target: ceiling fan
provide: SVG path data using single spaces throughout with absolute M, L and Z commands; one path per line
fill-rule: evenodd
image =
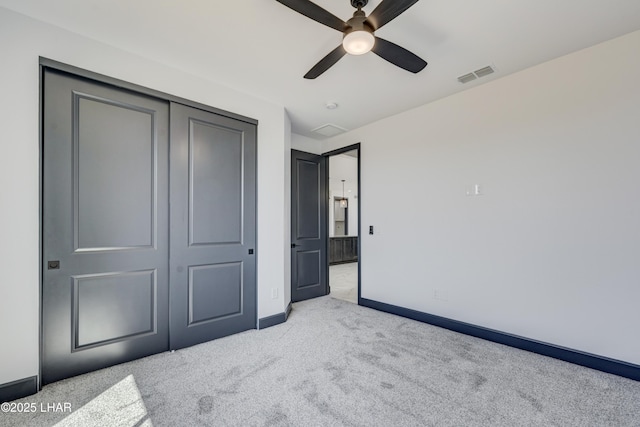
M 419 0 L 383 0 L 371 13 L 368 18 L 362 8 L 367 5 L 368 0 L 350 0 L 353 7 L 357 9 L 352 18 L 345 22 L 309 0 L 275 0 L 280 3 L 309 18 L 343 33 L 343 43 L 327 55 L 303 76 L 307 79 L 315 79 L 327 70 L 346 54 L 359 55 L 372 51 L 380 57 L 397 66 L 413 73 L 417 73 L 426 67 L 427 63 L 415 54 L 393 43 L 374 35 L 374 32 L 401 14 Z

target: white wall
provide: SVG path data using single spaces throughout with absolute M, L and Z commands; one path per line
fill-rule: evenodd
M 289 230 L 289 212 L 286 208 L 288 181 L 286 162 L 289 155 L 290 135 L 284 108 L 172 68 L 31 19 L 0 7 L 0 56 L 2 60 L 0 87 L 2 98 L 0 105 L 0 217 L 0 334 L 3 340 L 3 350 L 0 354 L 0 384 L 38 374 L 39 268 L 39 70 L 38 61 L 41 56 L 179 96 L 259 120 L 258 136 L 258 318 L 283 312 L 285 306 L 285 288 L 289 286 L 283 267 L 290 254 L 284 238 Z M 271 288 L 278 288 L 278 298 L 271 299 Z
M 322 154 L 327 151 L 324 149 L 326 144 L 325 141 L 313 139 L 299 134 L 291 133 L 291 148 L 301 151 L 316 154 Z
M 635 32 L 358 129 L 329 141 L 327 150 L 361 141 L 362 226 L 375 225 L 376 235 L 362 235 L 362 297 L 372 299 L 640 365 L 640 342 L 638 338 L 640 285 L 640 87 L 637 83 L 640 72 L 640 32 Z M 396 208 L 387 201 L 391 193 L 405 201 L 402 221 L 397 221 Z M 467 186 L 480 183 L 484 195 L 466 197 Z

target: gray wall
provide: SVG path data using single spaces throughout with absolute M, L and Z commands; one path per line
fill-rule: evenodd
M 640 324 L 640 166 L 640 85 L 636 84 L 640 69 L 640 31 L 623 37 L 569 55 L 358 129 L 328 141 L 328 150 L 361 141 L 363 229 L 375 224 L 376 235 L 362 235 L 362 297 L 434 314 L 640 365 L 640 342 L 637 329 Z M 395 220 L 395 207 L 387 203 L 390 193 L 407 202 L 402 221 Z M 483 196 L 466 196 L 467 188 L 480 183 Z

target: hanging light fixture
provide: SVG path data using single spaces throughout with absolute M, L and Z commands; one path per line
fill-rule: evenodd
M 345 196 L 344 186 L 345 181 L 343 178 L 342 183 L 342 198 L 339 203 L 340 208 L 347 208 L 348 206 L 348 200 Z
M 343 41 L 343 47 L 350 55 L 361 55 L 371 51 L 375 44 L 375 37 L 371 32 L 364 30 L 357 30 L 351 32 L 344 36 Z
M 366 15 L 362 8 L 369 2 L 361 0 L 352 0 L 351 4 L 358 9 L 354 14 L 353 18 L 348 21 L 348 27 L 343 38 L 343 47 L 348 54 L 355 55 L 362 55 L 372 50 L 376 42 L 374 34 L 374 29 L 370 23 L 366 21 Z

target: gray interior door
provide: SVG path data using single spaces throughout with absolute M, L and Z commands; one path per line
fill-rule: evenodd
M 42 382 L 47 383 L 168 349 L 168 104 L 158 100 L 46 70 L 44 78 L 43 141 L 43 246 L 42 333 L 43 337 Z
M 178 104 L 171 104 L 171 236 L 170 345 L 173 350 L 256 327 L 256 190 L 256 126 Z
M 291 157 L 291 213 L 291 257 L 292 302 L 294 302 L 329 294 L 328 279 L 327 246 L 327 210 L 328 194 L 326 188 L 326 158 L 318 155 L 292 150 Z

